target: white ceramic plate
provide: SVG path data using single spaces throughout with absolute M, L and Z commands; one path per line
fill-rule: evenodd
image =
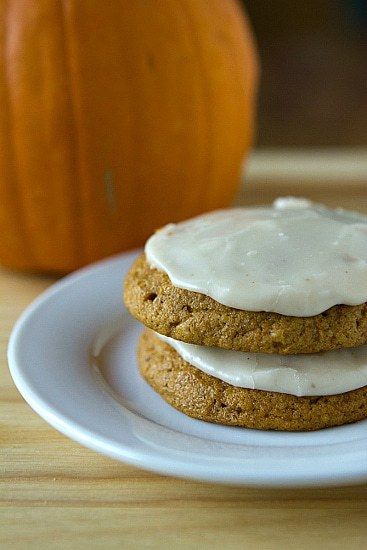
M 130 253 L 101 262 L 63 279 L 43 294 L 26 310 L 17 323 L 11 336 L 8 355 L 11 373 L 20 392 L 34 410 L 60 432 L 88 447 L 109 456 L 136 466 L 164 474 L 209 481 L 260 486 L 307 486 L 336 485 L 360 482 L 367 479 L 367 420 L 347 426 L 308 433 L 266 432 L 214 425 L 191 419 L 171 408 L 139 377 L 135 356 L 135 347 L 141 327 L 125 310 L 121 299 L 122 281 L 136 254 Z

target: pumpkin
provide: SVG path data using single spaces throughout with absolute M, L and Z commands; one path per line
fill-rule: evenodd
M 157 227 L 230 204 L 238 184 L 242 163 L 249 150 L 253 133 L 257 62 L 253 38 L 246 17 L 236 0 L 117 0 L 106 2 L 95 0 L 9 0 L 0 4 L 2 31 L 1 35 L 0 116 L 0 232 L 0 263 L 13 268 L 66 273 L 99 258 L 141 245 Z

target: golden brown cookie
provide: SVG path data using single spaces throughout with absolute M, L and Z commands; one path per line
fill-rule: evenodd
M 172 406 L 191 417 L 210 422 L 256 429 L 292 431 L 308 431 L 355 422 L 367 417 L 367 386 L 356 390 L 337 395 L 314 397 L 298 397 L 287 394 L 234 387 L 197 369 L 181 358 L 173 348 L 160 340 L 150 331 L 145 331 L 141 337 L 138 349 L 138 357 L 141 374 L 154 389 Z
M 353 306 L 337 305 L 318 315 L 311 317 L 298 317 L 286 316 L 275 313 L 244 311 L 226 306 L 205 295 L 175 287 L 164 272 L 150 268 L 143 254 L 134 263 L 125 280 L 124 295 L 125 303 L 132 315 L 148 327 L 161 334 L 189 343 L 218 347 L 240 351 L 286 354 L 311 353 L 361 345 L 367 343 L 367 304 Z

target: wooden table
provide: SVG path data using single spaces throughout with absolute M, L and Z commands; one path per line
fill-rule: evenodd
M 38 549 L 127 548 L 208 548 L 225 550 L 234 548 L 259 549 L 335 549 L 363 549 L 367 547 L 367 485 L 343 488 L 279 490 L 251 489 L 212 485 L 163 477 L 136 469 L 99 455 L 71 441 L 50 427 L 30 409 L 20 396 L 9 375 L 5 355 L 8 337 L 14 322 L 23 309 L 43 290 L 55 281 L 51 278 L 0 271 L 0 548 Z M 364 182 L 353 181 L 343 185 L 326 180 L 317 185 L 307 180 L 302 182 L 303 194 L 334 204 L 344 204 L 367 212 L 366 189 Z M 295 182 L 258 179 L 256 171 L 252 173 L 252 183 L 240 195 L 239 202 L 265 202 L 277 195 L 295 193 Z

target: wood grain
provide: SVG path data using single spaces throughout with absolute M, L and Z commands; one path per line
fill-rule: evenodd
M 142 548 L 283 549 L 288 547 L 300 549 L 361 549 L 366 547 L 367 529 L 367 485 L 342 488 L 287 490 L 250 489 L 206 484 L 169 478 L 142 471 L 101 456 L 71 441 L 47 425 L 22 399 L 11 381 L 5 358 L 7 341 L 13 323 L 24 308 L 44 289 L 54 282 L 54 278 L 12 273 L 2 270 L 0 277 L 0 548 L 54 548 L 59 549 L 108 548 Z M 330 203 L 366 210 L 366 185 L 356 183 L 352 186 L 323 182 L 321 188 L 309 183 L 298 190 L 294 183 L 254 181 L 241 194 L 239 201 L 252 204 L 266 202 L 280 192 L 303 194 Z

